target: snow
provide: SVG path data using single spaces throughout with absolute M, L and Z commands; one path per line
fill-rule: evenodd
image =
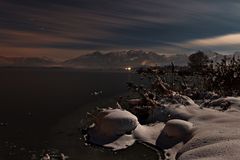
M 170 159 L 187 160 L 185 159 L 206 160 L 228 159 L 235 160 L 240 159 L 239 153 L 240 149 L 240 97 L 227 97 L 214 100 L 210 100 L 206 107 L 203 108 L 196 104 L 189 97 L 178 95 L 174 95 L 172 98 L 176 100 L 172 103 L 168 100 L 161 100 L 161 106 L 149 108 L 149 111 L 147 120 L 148 124 L 144 125 L 140 124 L 137 117 L 133 114 L 125 110 L 117 109 L 110 109 L 100 112 L 96 118 L 95 125 L 88 130 L 89 140 L 91 143 L 114 149 L 115 150 L 124 149 L 132 145 L 136 140 L 144 143 L 153 145 L 165 151 L 165 158 Z M 226 105 L 224 112 L 215 109 Z

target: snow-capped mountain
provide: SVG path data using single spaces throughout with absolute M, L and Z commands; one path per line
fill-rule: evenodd
M 95 52 L 91 54 L 86 55 L 71 59 L 64 62 L 63 64 L 67 66 L 77 67 L 90 68 L 121 68 L 130 66 L 133 67 L 145 66 L 164 65 L 168 65 L 172 62 L 177 65 L 186 65 L 187 63 L 188 56 L 186 55 L 173 55 L 169 56 L 165 55 L 161 55 L 154 52 L 147 52 L 140 50 L 128 50 L 130 51 L 109 52 L 107 53 Z

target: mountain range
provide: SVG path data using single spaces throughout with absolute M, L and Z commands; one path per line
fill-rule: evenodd
M 18 66 L 23 67 L 21 66 L 32 67 L 47 67 L 56 66 L 76 68 L 81 68 L 104 69 L 113 69 L 131 67 L 149 66 L 160 65 L 160 66 L 169 65 L 173 63 L 176 65 L 182 66 L 187 65 L 188 61 L 188 54 L 179 54 L 173 55 L 165 54 L 159 54 L 155 52 L 147 52 L 140 50 L 129 50 L 127 51 L 120 51 L 104 53 L 97 51 L 90 54 L 85 55 L 74 58 L 61 62 L 57 62 L 45 57 L 41 58 L 37 57 L 6 57 L 0 56 L 0 66 Z M 224 58 L 224 55 L 214 52 L 208 51 L 203 52 L 208 56 L 210 60 L 217 62 Z M 240 52 L 237 52 L 233 55 L 236 57 L 240 57 Z
M 143 66 L 162 65 L 168 65 L 172 63 L 170 62 L 173 62 L 178 65 L 182 65 L 186 64 L 188 57 L 187 55 L 160 55 L 154 52 L 145 52 L 141 50 L 128 50 L 130 51 L 111 52 L 107 53 L 95 52 L 91 54 L 83 56 L 68 60 L 63 63 L 65 66 L 80 67 L 107 68 L 114 68 L 135 67 Z
M 48 66 L 56 64 L 56 62 L 55 61 L 48 58 L 30 57 L 6 57 L 0 56 L 0 66 L 30 66 L 28 67 L 34 66 L 32 67 L 37 66 Z

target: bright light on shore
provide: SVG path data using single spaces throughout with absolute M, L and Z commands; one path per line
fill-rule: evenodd
M 126 67 L 125 70 L 130 71 L 133 69 L 130 67 Z

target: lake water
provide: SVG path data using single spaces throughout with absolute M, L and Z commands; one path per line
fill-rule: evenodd
M 81 134 L 81 128 L 84 122 L 87 112 L 91 111 L 96 107 L 102 107 L 106 105 L 112 106 L 115 102 L 115 98 L 124 94 L 127 92 L 126 82 L 139 80 L 135 74 L 127 72 L 114 72 L 88 71 L 68 69 L 21 68 L 20 68 L 1 68 L 0 71 L 0 160 L 17 160 L 38 159 L 41 154 L 45 152 L 50 152 L 54 154 L 63 153 L 68 156 L 70 160 L 78 160 L 82 159 L 91 160 L 131 160 L 133 159 L 150 160 L 157 159 L 156 152 L 141 144 L 136 144 L 126 150 L 114 152 L 95 146 L 86 146 Z M 97 95 L 94 94 L 95 91 L 102 91 L 102 93 Z

